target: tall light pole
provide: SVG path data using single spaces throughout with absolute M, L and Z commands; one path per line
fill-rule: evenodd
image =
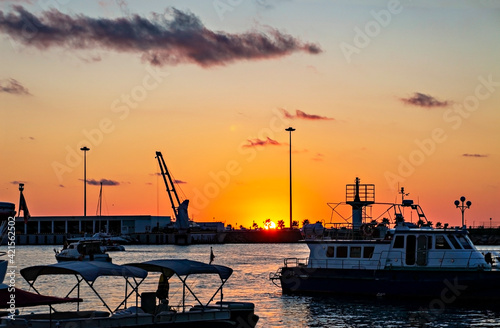
M 86 175 L 86 152 L 90 150 L 88 147 L 85 146 L 80 149 L 80 150 L 84 152 L 84 216 L 86 216 L 86 186 L 87 182 Z
M 290 196 L 289 194 L 290 201 L 289 208 L 290 224 L 290 228 L 291 230 L 293 226 L 292 223 L 293 223 L 292 218 L 292 151 L 291 136 L 292 132 L 296 130 L 295 128 L 290 127 L 284 130 L 289 132 L 289 184 L 290 182 L 289 189 Z
M 455 206 L 461 210 L 462 216 L 462 227 L 464 227 L 464 210 L 470 208 L 471 204 L 471 201 L 468 201 L 465 203 L 466 198 L 463 195 L 460 199 L 460 200 L 461 201 L 457 200 L 454 202 Z

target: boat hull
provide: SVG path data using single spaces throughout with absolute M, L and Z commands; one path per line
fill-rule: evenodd
M 72 256 L 56 255 L 56 258 L 57 262 L 78 261 L 94 261 L 111 262 L 111 259 L 108 254 L 104 255 L 100 254 L 98 255 L 87 255 L 78 257 Z
M 283 293 L 288 294 L 337 294 L 394 297 L 422 297 L 439 298 L 451 302 L 457 300 L 484 299 L 500 299 L 500 271 L 440 270 L 404 269 L 371 270 L 310 268 L 305 267 L 283 267 L 281 271 L 280 280 Z

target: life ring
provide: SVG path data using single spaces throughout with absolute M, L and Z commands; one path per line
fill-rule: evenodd
M 363 235 L 367 237 L 372 236 L 374 231 L 374 227 L 372 225 L 368 224 L 362 224 L 360 228 L 361 231 Z

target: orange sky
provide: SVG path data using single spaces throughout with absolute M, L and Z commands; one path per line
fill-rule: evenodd
M 266 53 L 246 39 L 245 55 L 224 53 L 223 46 L 217 45 L 210 56 L 195 46 L 187 50 L 185 44 L 163 46 L 160 41 L 144 54 L 144 37 L 124 46 L 117 35 L 103 41 L 95 36 L 84 45 L 78 43 L 88 36 L 34 34 L 28 39 L 8 26 L 6 17 L 0 24 L 0 136 L 1 162 L 0 201 L 18 202 L 18 182 L 25 183 L 25 195 L 32 215 L 83 215 L 83 162 L 80 147 L 87 146 L 87 178 L 96 182 L 106 179 L 111 185 L 104 185 L 103 215 L 134 214 L 171 215 L 171 209 L 154 154 L 160 150 L 186 197 L 191 200 L 190 215 L 197 221 L 217 221 L 249 227 L 254 221 L 261 226 L 267 218 L 289 222 L 288 133 L 284 129 L 293 125 L 293 219 L 329 222 L 331 210 L 325 203 L 345 201 L 345 185 L 360 177 L 362 183 L 376 183 L 376 201 L 390 202 L 399 199 L 398 186 L 404 186 L 410 197 L 419 202 L 430 220 L 460 225 L 460 212 L 452 203 L 462 195 L 473 202 L 466 215 L 468 225 L 492 221 L 500 226 L 499 198 L 500 84 L 499 49 L 500 8 L 488 2 L 438 6 L 424 1 L 391 7 L 387 1 L 353 5 L 348 2 L 292 2 L 269 1 L 267 7 L 253 0 L 221 9 L 212 3 L 173 1 L 160 4 L 131 1 L 119 8 L 113 1 L 99 1 L 85 6 L 71 2 L 52 9 L 73 24 L 86 24 L 93 19 L 113 19 L 137 16 L 153 21 L 153 12 L 172 23 L 173 7 L 191 19 L 192 26 L 182 28 L 207 36 L 217 32 L 235 42 L 252 32 L 253 40 L 263 35 L 277 43 L 276 35 L 285 35 L 296 43 L 285 52 Z M 96 213 L 99 185 L 87 186 L 87 214 Z M 50 24 L 39 4 L 25 3 L 24 10 Z M 7 0 L 1 4 L 4 17 L 20 15 Z M 157 51 L 162 62 L 156 66 L 148 55 Z

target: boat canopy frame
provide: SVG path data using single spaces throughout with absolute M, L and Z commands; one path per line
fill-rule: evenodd
M 128 263 L 127 266 L 132 266 L 140 268 L 150 272 L 155 272 L 164 274 L 169 279 L 176 274 L 183 286 L 182 305 L 182 312 L 186 312 L 186 306 L 185 302 L 186 298 L 186 288 L 202 308 L 208 307 L 220 291 L 220 301 L 219 306 L 223 307 L 223 287 L 233 271 L 231 268 L 225 266 L 208 264 L 202 262 L 184 259 L 165 259 L 163 260 L 153 260 L 140 263 Z M 189 276 L 196 274 L 218 274 L 221 281 L 220 285 L 206 304 L 204 304 L 187 284 L 187 280 Z
M 127 301 L 135 292 L 136 296 L 135 304 L 138 305 L 138 289 L 148 274 L 146 271 L 139 268 L 113 264 L 108 262 L 92 261 L 94 262 L 64 262 L 48 265 L 41 265 L 33 266 L 21 269 L 20 273 L 37 294 L 41 295 L 34 285 L 38 277 L 45 275 L 74 275 L 77 281 L 65 297 L 69 297 L 74 290 L 77 289 L 77 298 L 80 298 L 80 286 L 82 282 L 85 282 L 108 310 L 112 313 L 118 311 L 122 305 L 127 306 Z M 122 277 L 126 280 L 125 289 L 125 296 L 122 302 L 118 305 L 114 311 L 109 306 L 93 286 L 96 279 L 101 276 L 115 276 Z M 79 303 L 77 303 L 77 311 L 79 311 Z M 131 289 L 130 293 L 128 290 L 129 285 Z M 133 280 L 134 284 L 129 280 Z

